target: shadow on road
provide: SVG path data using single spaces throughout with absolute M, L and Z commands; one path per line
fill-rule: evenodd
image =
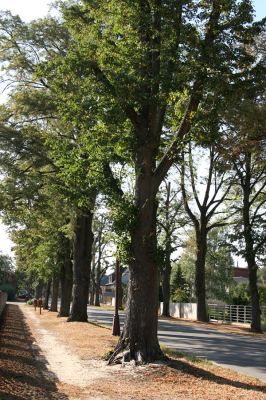
M 0 325 L 0 400 L 31 400 L 35 399 L 42 400 L 65 400 L 70 399 L 65 394 L 59 393 L 56 384 L 57 380 L 56 376 L 49 371 L 46 366 L 47 362 L 40 352 L 40 349 L 34 343 L 34 339 L 31 335 L 23 314 L 17 305 L 13 304 L 8 304 L 1 318 Z

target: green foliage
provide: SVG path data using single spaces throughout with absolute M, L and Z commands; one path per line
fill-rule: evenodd
M 207 297 L 211 299 L 216 299 L 222 301 L 227 301 L 228 297 L 228 288 L 233 285 L 233 274 L 234 262 L 231 253 L 230 248 L 226 245 L 227 229 L 215 229 L 209 232 L 208 241 L 208 249 L 206 259 L 206 285 Z
M 258 289 L 259 294 L 260 298 L 260 305 L 265 306 L 266 306 L 266 286 L 259 286 Z
M 0 252 L 0 284 L 7 283 L 14 280 L 14 269 L 15 269 L 13 261 L 11 257 Z
M 8 301 L 13 301 L 15 299 L 16 289 L 13 285 L 8 283 L 5 283 L 0 285 L 0 291 L 6 292 L 8 296 Z
M 230 249 L 225 242 L 227 230 L 219 228 L 221 229 L 215 229 L 209 232 L 208 239 L 208 248 L 206 258 L 206 264 L 205 268 L 206 272 L 206 290 L 207 298 L 214 300 L 228 301 L 228 289 L 233 283 L 233 267 L 234 265 Z M 192 231 L 186 243 L 184 251 L 180 257 L 179 264 L 186 280 L 190 283 L 193 292 L 195 276 L 196 246 L 194 234 Z
M 243 76 L 253 72 L 255 58 L 247 50 L 261 28 L 261 23 L 253 24 L 251 2 L 234 0 L 219 2 L 193 1 L 189 2 L 172 0 L 165 2 L 139 2 L 103 0 L 60 2 L 60 19 L 47 18 L 26 24 L 9 13 L 2 13 L 0 20 L 0 61 L 10 83 L 13 88 L 6 107 L 2 107 L 0 126 L 1 151 L 0 162 L 6 177 L 0 188 L 0 200 L 6 219 L 13 227 L 13 238 L 15 242 L 18 266 L 30 276 L 36 271 L 36 278 L 48 278 L 54 269 L 59 268 L 62 261 L 62 237 L 79 208 L 92 208 L 92 200 L 98 190 L 104 193 L 110 201 L 114 228 L 121 241 L 120 249 L 125 260 L 129 259 L 132 247 L 129 239 L 144 208 L 150 203 L 145 193 L 139 204 L 136 199 L 139 194 L 135 187 L 133 196 L 121 194 L 124 180 L 116 170 L 116 166 L 134 167 L 136 182 L 148 177 L 147 186 L 154 197 L 163 178 L 175 160 L 176 148 L 163 159 L 171 162 L 163 177 L 155 174 L 157 162 L 164 155 L 169 144 L 176 141 L 179 146 L 190 133 L 190 129 L 204 120 L 208 127 L 216 122 L 217 110 L 225 104 L 232 91 L 236 91 L 243 80 Z M 149 151 L 150 170 L 145 172 L 146 162 L 138 162 L 143 149 Z M 177 134 L 183 120 L 186 128 Z M 142 240 L 149 243 L 149 234 Z M 198 130 L 194 128 L 193 135 L 198 136 Z M 196 110 L 201 102 L 199 116 Z
M 186 280 L 182 272 L 181 268 L 179 264 L 177 264 L 177 266 L 173 269 L 171 279 L 171 298 L 173 302 L 190 302 L 192 293 L 191 292 L 191 285 Z
M 266 281 L 266 266 L 262 266 L 264 267 L 258 269 L 258 280 L 262 281 L 265 285 Z
M 250 293 L 248 285 L 245 283 L 242 283 L 238 284 L 232 285 L 229 291 L 229 304 L 240 305 L 249 305 L 251 300 L 250 297 Z

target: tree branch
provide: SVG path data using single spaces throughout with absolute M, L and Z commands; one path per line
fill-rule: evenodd
M 154 172 L 154 177 L 153 182 L 155 191 L 157 190 L 160 184 L 175 161 L 180 145 L 182 139 L 187 135 L 191 128 L 203 94 L 203 88 L 207 78 L 206 70 L 208 59 L 209 61 L 208 49 L 212 44 L 214 42 L 218 23 L 221 11 L 221 6 L 217 0 L 213 0 L 212 5 L 212 10 L 207 27 L 205 38 L 203 42 L 200 58 L 200 62 L 202 65 L 202 69 L 197 75 L 192 88 L 191 93 L 183 119 L 179 128 L 175 135 L 172 143 L 163 156 Z

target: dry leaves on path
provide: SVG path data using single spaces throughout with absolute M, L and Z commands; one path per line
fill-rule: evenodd
M 88 323 L 67 323 L 65 318 L 57 318 L 55 313 L 44 311 L 40 316 L 32 307 L 20 304 L 20 309 L 16 313 L 16 318 L 23 318 L 23 323 L 28 325 L 38 346 L 43 351 L 38 354 L 47 363 L 42 367 L 52 379 L 45 378 L 44 382 L 47 387 L 34 386 L 29 389 L 35 391 L 36 397 L 1 397 L 0 391 L 0 400 L 31 399 L 65 399 L 116 400 L 122 398 L 126 400 L 132 399 L 137 400 L 233 400 L 266 400 L 266 385 L 255 379 L 245 377 L 234 372 L 208 363 L 195 363 L 182 358 L 172 359 L 166 364 L 161 363 L 138 367 L 129 365 L 124 368 L 117 366 L 107 366 L 101 359 L 102 355 L 115 345 L 117 338 L 113 338 L 109 329 L 102 328 Z M 32 370 L 29 362 L 28 364 L 27 375 L 32 374 L 35 384 L 41 376 L 38 368 Z M 66 380 L 68 379 L 64 372 L 64 365 L 68 366 L 75 377 L 71 385 L 67 385 Z M 17 335 L 17 327 L 9 325 L 9 339 L 14 341 L 14 334 Z M 28 351 L 27 345 L 20 345 L 20 351 Z M 20 353 L 21 357 L 29 357 L 28 353 Z M 5 383 L 12 387 L 12 383 L 8 379 Z M 25 343 L 25 336 L 20 338 L 21 343 Z M 38 390 L 45 390 L 45 392 L 39 394 Z M 12 362 L 12 353 L 8 351 Z M 12 394 L 17 395 L 13 388 Z M 22 311 L 24 316 L 20 316 Z M 17 376 L 17 381 L 21 383 Z
M 57 384 L 59 383 L 56 376 L 47 370 L 44 357 L 41 355 L 37 346 L 33 346 L 34 341 L 24 316 L 20 309 L 17 305 L 7 305 L 1 319 L 0 338 L 0 400 L 29 400 L 33 399 L 44 400 L 52 399 L 65 400 L 70 399 L 65 393 L 58 390 Z

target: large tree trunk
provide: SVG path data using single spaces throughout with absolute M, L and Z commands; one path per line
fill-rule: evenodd
M 57 273 L 55 273 L 53 277 L 52 284 L 52 293 L 51 304 L 50 311 L 55 312 L 57 312 L 58 307 L 58 303 L 59 285 L 59 278 Z
M 197 302 L 197 321 L 207 322 L 208 320 L 206 300 L 206 295 L 205 272 L 205 267 L 207 248 L 207 231 L 205 227 L 202 223 L 199 230 L 197 230 L 196 234 L 197 250 L 195 266 L 195 286 Z
M 60 277 L 61 287 L 61 298 L 60 309 L 58 317 L 67 317 L 69 316 L 71 300 L 72 296 L 73 278 L 73 272 L 71 256 L 71 242 L 68 238 L 64 238 L 64 263 L 61 269 Z
M 147 147 L 140 149 L 137 155 L 136 168 L 136 183 L 135 204 L 137 212 L 135 223 L 131 231 L 131 255 L 129 265 L 129 270 L 130 276 L 128 288 L 127 310 L 122 334 L 115 350 L 108 363 L 121 361 L 121 359 L 128 360 L 135 360 L 136 363 L 150 362 L 162 358 L 163 355 L 160 348 L 157 336 L 158 304 L 158 270 L 156 260 L 157 247 L 156 236 L 156 221 L 157 201 L 151 185 L 152 181 L 152 177 L 153 165 L 151 161 L 151 151 Z
M 243 193 L 243 221 L 244 229 L 245 251 L 245 258 L 248 265 L 249 277 L 249 285 L 251 297 L 252 315 L 251 330 L 255 332 L 261 332 L 261 314 L 259 294 L 257 284 L 257 268 L 254 249 L 254 242 L 252 234 L 252 228 L 250 218 L 250 206 L 251 184 L 251 154 L 249 153 L 245 155 L 245 160 L 246 174 L 244 184 L 242 185 Z
M 249 285 L 251 297 L 252 315 L 251 326 L 251 330 L 255 332 L 262 332 L 261 323 L 261 312 L 259 295 L 257 283 L 257 270 L 258 268 L 256 264 L 255 258 L 253 254 L 250 254 L 246 256 L 246 260 L 248 265 L 249 277 Z
M 51 290 L 51 280 L 49 279 L 47 283 L 45 294 L 44 304 L 43 305 L 43 309 L 46 309 L 46 311 L 49 307 L 49 301 Z
M 77 217 L 74 232 L 73 261 L 73 274 L 74 278 L 73 293 L 73 299 L 71 311 L 68 321 L 74 321 L 87 322 L 87 309 L 90 275 L 92 251 L 92 247 L 94 238 L 92 230 L 93 213 L 89 210 L 87 211 Z

